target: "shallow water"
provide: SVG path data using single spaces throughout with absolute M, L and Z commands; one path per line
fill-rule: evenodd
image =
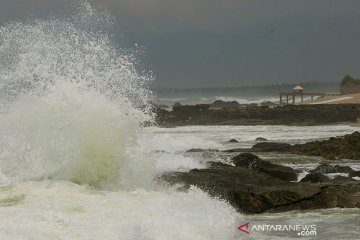
M 188 154 L 183 152 L 191 148 L 216 149 L 224 150 L 236 147 L 243 148 L 250 147 L 257 142 L 254 140 L 258 137 L 265 137 L 270 140 L 275 141 L 291 143 L 302 143 L 318 139 L 325 139 L 334 136 L 339 136 L 360 130 L 360 128 L 343 125 L 336 125 L 332 126 L 302 127 L 274 126 L 203 126 L 168 128 L 147 128 L 145 137 L 147 144 L 144 144 L 148 150 L 158 150 L 157 153 L 160 157 L 157 160 L 157 172 L 176 170 L 179 171 L 186 171 L 192 168 L 201 168 L 206 167 L 206 161 L 211 160 L 221 160 L 217 154 L 206 156 L 196 154 Z M 257 225 L 316 225 L 316 236 L 299 236 L 297 231 L 252 231 L 249 236 L 238 230 L 234 239 L 279 239 L 360 239 L 360 209 L 329 209 L 311 211 L 253 215 L 245 215 L 238 214 L 236 222 L 239 225 L 250 222 L 250 226 Z M 295 168 L 302 169 L 306 171 L 299 175 L 299 180 L 307 174 L 307 171 L 316 167 L 321 159 L 317 158 L 312 158 L 313 163 L 299 164 L 287 164 Z M 350 166 L 356 170 L 360 169 L 360 164 L 356 161 L 349 161 L 351 162 L 339 164 Z M 276 158 L 283 155 L 265 155 L 265 158 L 270 159 Z M 240 143 L 228 143 L 227 141 L 233 138 L 237 139 Z M 288 156 L 284 158 L 292 157 L 296 160 L 299 156 Z

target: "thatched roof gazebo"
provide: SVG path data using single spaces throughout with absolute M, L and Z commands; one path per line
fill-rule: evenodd
M 295 93 L 302 93 L 304 90 L 304 88 L 299 85 L 296 86 L 291 90 Z

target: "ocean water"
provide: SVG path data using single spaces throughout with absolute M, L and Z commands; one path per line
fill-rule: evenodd
M 345 135 L 360 130 L 360 128 L 346 125 L 333 125 L 331 126 L 297 127 L 291 126 L 190 126 L 171 128 L 146 128 L 142 141 L 143 145 L 148 151 L 157 154 L 156 167 L 156 172 L 187 171 L 194 168 L 205 168 L 207 161 L 226 161 L 220 153 L 186 153 L 186 151 L 193 148 L 226 150 L 233 148 L 248 148 L 254 145 L 256 137 L 264 137 L 271 141 L 284 142 L 293 144 L 325 139 L 335 136 Z M 256 215 L 245 215 L 238 213 L 235 221 L 238 226 L 246 223 L 250 223 L 249 227 L 261 225 L 271 225 L 292 226 L 296 225 L 307 226 L 315 225 L 316 229 L 316 235 L 306 236 L 307 231 L 303 237 L 298 235 L 302 231 L 262 231 L 256 230 L 250 231 L 250 235 L 245 234 L 239 230 L 232 239 L 351 239 L 360 239 L 360 209 L 325 209 L 323 210 L 297 211 L 282 213 L 268 213 Z M 290 160 L 307 159 L 310 163 L 289 164 L 285 160 L 285 164 L 305 172 L 299 173 L 299 180 L 318 165 L 322 158 L 315 157 L 283 156 L 279 154 L 269 154 L 259 153 L 263 159 L 281 159 Z M 360 170 L 360 161 L 348 161 L 340 164 L 350 166 L 356 170 Z M 238 140 L 238 143 L 229 143 L 228 141 L 233 138 Z M 328 175 L 334 178 L 334 173 Z
M 160 105 L 165 105 L 170 107 L 174 105 L 175 103 L 179 103 L 183 105 L 207 104 L 210 104 L 217 100 L 220 100 L 228 102 L 229 101 L 235 101 L 239 103 L 240 104 L 259 104 L 266 101 L 270 101 L 275 103 L 279 103 L 279 98 L 271 96 L 263 97 L 265 96 L 251 97 L 240 97 L 235 95 L 233 96 L 228 96 L 216 95 L 218 96 L 204 97 L 186 97 L 178 98 L 180 97 L 155 98 L 154 101 L 155 102 Z
M 246 221 L 260 222 L 269 221 L 284 223 L 298 220 L 307 224 L 319 224 L 319 235 L 352 239 L 357 238 L 359 215 L 357 211 L 330 210 L 307 213 L 293 213 L 247 216 L 237 212 L 224 200 L 212 198 L 199 189 L 193 187 L 186 193 L 152 180 L 158 175 L 170 171 L 185 171 L 189 169 L 205 167 L 205 160 L 183 153 L 189 148 L 210 148 L 225 149 L 231 146 L 224 142 L 231 138 L 236 138 L 240 141 L 239 146 L 251 146 L 257 136 L 292 142 L 303 142 L 317 138 L 325 138 L 352 132 L 356 128 L 344 126 L 331 126 L 312 128 L 260 127 L 193 127 L 166 129 L 142 127 L 145 122 L 152 121 L 153 117 L 147 102 L 154 97 L 148 87 L 151 83 L 151 75 L 140 70 L 133 50 L 115 48 L 108 33 L 98 30 L 112 22 L 111 17 L 94 9 L 88 3 L 83 3 L 74 16 L 8 23 L 0 28 L 0 160 L 0 240 L 43 240 L 140 239 L 194 239 L 199 240 L 244 239 L 237 227 Z M 255 239 L 292 238 L 292 234 L 253 232 Z M 326 234 L 327 227 L 333 229 Z

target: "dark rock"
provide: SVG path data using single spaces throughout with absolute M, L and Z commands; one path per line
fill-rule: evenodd
M 354 171 L 350 173 L 349 176 L 350 177 L 360 177 L 360 171 Z
M 252 148 L 252 150 L 256 152 L 279 152 L 286 151 L 290 149 L 292 145 L 285 143 L 266 142 L 265 142 L 255 144 Z
M 360 110 L 359 105 L 344 104 L 324 105 L 291 105 L 271 107 L 251 106 L 242 107 L 237 104 L 224 104 L 221 101 L 211 106 L 207 104 L 174 106 L 172 111 L 159 108 L 154 109 L 156 116 L 156 122 L 161 126 L 205 125 L 296 125 L 306 126 L 309 125 L 321 125 L 342 122 L 356 122 L 360 115 Z
M 210 108 L 239 108 L 240 106 L 240 104 L 238 102 L 234 101 L 230 101 L 228 102 L 220 100 L 217 100 L 213 102 L 210 106 Z
M 346 135 L 342 137 L 334 137 L 324 141 L 317 141 L 311 142 L 304 144 L 295 145 L 288 149 L 291 153 L 313 156 L 320 156 L 330 160 L 339 159 L 349 159 L 360 160 L 360 132 L 355 132 L 352 134 Z
M 261 142 L 265 142 L 269 141 L 265 138 L 259 137 L 254 140 L 256 141 Z
M 318 172 L 326 174 L 329 173 L 336 173 L 336 171 L 335 167 L 329 164 L 325 164 L 327 163 L 323 164 L 322 164 L 317 167 L 313 170 L 309 171 L 312 172 Z
M 267 174 L 275 178 L 278 178 L 287 181 L 296 181 L 298 175 L 296 171 L 289 167 L 273 164 L 269 162 L 265 161 L 261 159 L 255 155 L 250 153 L 244 153 L 232 158 L 232 162 L 236 165 L 234 166 L 246 168 L 255 171 Z
M 210 168 L 221 168 L 228 167 L 232 167 L 231 165 L 220 162 L 210 161 L 207 163 Z
M 196 148 L 192 149 L 190 149 L 185 152 L 191 153 L 202 152 L 206 151 L 204 149 Z
M 233 148 L 235 149 L 231 149 L 222 151 L 222 152 L 229 153 L 239 153 L 246 152 L 250 152 L 250 151 L 249 149 L 241 148 Z
M 333 180 L 331 181 L 338 182 L 346 182 L 353 181 L 355 180 L 350 177 L 341 176 L 339 175 L 340 176 L 335 176 Z
M 324 182 L 330 181 L 329 177 L 328 177 L 323 174 L 319 172 L 313 172 L 315 173 L 311 173 L 305 176 L 300 182 L 311 182 L 315 183 Z
M 173 107 L 177 108 L 175 107 L 181 107 L 183 105 L 181 103 L 177 102 L 175 103 L 174 103 Z
M 260 106 L 264 106 L 269 107 L 277 105 L 276 104 L 270 101 L 263 101 L 265 102 L 261 102 L 260 105 Z
M 238 141 L 236 139 L 232 139 L 227 142 L 231 143 L 238 143 Z
M 351 167 L 347 166 L 342 166 L 336 165 L 334 166 L 338 174 L 339 173 L 349 173 L 353 172 L 353 169 Z
M 193 148 L 195 149 L 190 149 L 185 152 L 190 153 L 194 153 L 209 152 L 219 152 L 219 150 L 215 149 L 207 149 Z
M 266 174 L 248 169 L 218 163 L 208 169 L 195 169 L 188 172 L 180 172 L 165 174 L 158 179 L 174 184 L 183 183 L 183 190 L 192 186 L 196 186 L 202 189 L 212 196 L 222 198 L 226 200 L 240 212 L 245 213 L 252 214 L 268 212 L 280 212 L 296 210 L 302 210 L 332 208 L 351 208 L 360 207 L 360 200 L 359 196 L 360 188 L 360 181 L 315 183 L 307 182 L 289 182 L 274 178 Z
M 337 165 L 333 166 L 325 163 L 320 165 L 310 172 L 319 172 L 324 174 L 333 173 L 350 173 L 354 170 L 351 167 L 347 166 L 341 166 Z
M 232 161 L 235 165 L 236 166 L 244 167 L 244 163 L 246 166 L 247 169 L 249 164 L 255 163 L 254 164 L 258 163 L 262 161 L 259 157 L 251 153 L 242 153 L 244 154 L 240 154 L 232 158 Z

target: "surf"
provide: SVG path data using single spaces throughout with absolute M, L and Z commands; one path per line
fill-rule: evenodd
M 152 119 L 148 102 L 152 93 L 147 86 L 151 81 L 150 75 L 140 73 L 134 60 L 134 54 L 130 49 L 118 50 L 111 41 L 111 36 L 101 31 L 96 31 L 91 26 L 98 28 L 100 23 L 107 24 L 102 15 L 98 13 L 85 2 L 78 14 L 69 18 L 52 18 L 44 20 L 34 20 L 24 23 L 18 22 L 10 23 L 0 28 L 0 57 L 1 61 L 0 82 L 1 101 L 7 110 L 0 118 L 0 163 L 2 175 L 11 181 L 18 181 L 49 178 L 59 180 L 66 180 L 99 188 L 113 187 L 117 185 L 129 186 L 151 182 L 152 172 L 151 162 L 139 156 L 141 152 L 136 140 L 141 133 L 141 124 Z M 139 182 L 138 175 L 143 178 Z M 136 174 L 135 178 L 130 173 Z
M 180 192 L 157 183 L 154 179 L 158 173 L 156 167 L 156 157 L 147 147 L 154 140 L 144 138 L 144 125 L 154 120 L 149 102 L 153 96 L 150 86 L 153 79 L 151 73 L 143 70 L 137 59 L 136 49 L 120 49 L 106 30 L 112 18 L 83 1 L 75 15 L 8 23 L 0 28 L 0 100 L 2 108 L 0 118 L 0 235 L 2 239 L 28 239 L 32 238 L 57 239 L 231 239 L 234 235 L 236 212 L 228 203 L 213 198 L 193 187 L 187 192 Z

